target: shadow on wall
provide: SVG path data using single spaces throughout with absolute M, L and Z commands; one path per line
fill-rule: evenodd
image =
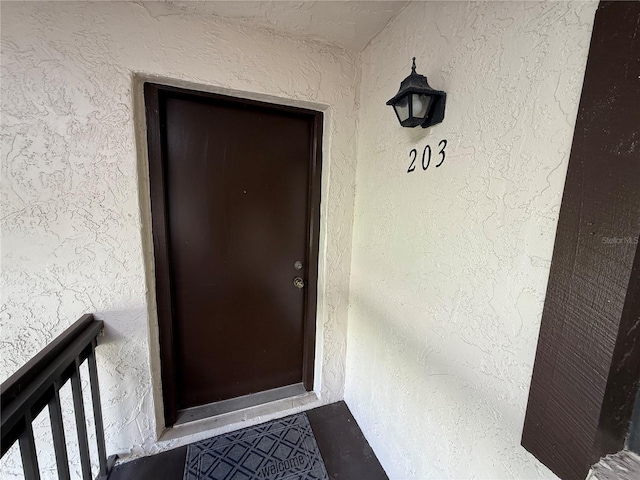
M 151 365 L 150 361 L 148 328 L 140 329 L 141 323 L 147 326 L 147 308 L 139 308 L 92 312 L 97 319 L 104 321 L 105 326 L 103 335 L 98 338 L 97 360 L 108 454 L 128 452 L 135 452 L 137 447 L 145 443 L 153 443 L 151 439 L 155 438 L 155 419 L 149 417 L 148 412 L 153 412 L 152 403 L 152 388 L 150 380 Z M 123 434 L 131 424 L 140 435 L 135 439 Z
M 372 402 L 373 432 L 367 432 L 388 442 L 387 432 L 395 430 L 399 438 L 411 435 L 408 429 L 418 428 L 424 433 L 435 436 L 444 434 L 440 441 L 442 452 L 424 452 L 434 462 L 431 468 L 436 468 L 446 452 L 450 457 L 452 448 L 462 451 L 474 449 L 473 457 L 495 457 L 497 452 L 509 450 L 517 454 L 528 455 L 519 447 L 524 411 L 504 392 L 489 388 L 491 382 L 483 382 L 480 377 L 484 374 L 479 363 L 472 364 L 469 360 L 453 361 L 458 355 L 449 342 L 440 349 L 438 336 L 442 331 L 430 333 L 429 324 L 433 324 L 435 315 L 431 313 L 409 319 L 400 316 L 407 306 L 384 303 L 368 289 L 351 287 L 352 305 L 360 319 L 358 332 L 354 332 L 351 342 L 358 341 L 358 363 L 367 366 L 368 372 L 359 371 L 359 377 L 347 382 L 359 391 L 370 392 L 370 397 L 364 401 Z M 390 291 L 388 282 L 372 278 L 371 272 L 367 272 L 369 283 L 384 285 L 387 298 L 402 299 L 406 291 L 401 285 Z M 375 405 L 394 406 L 394 414 L 374 415 L 381 408 Z M 493 355 L 477 346 L 482 361 L 495 362 Z M 399 420 L 386 425 L 378 425 L 381 418 Z M 456 339 L 470 348 L 475 348 L 465 339 L 460 336 Z M 346 395 L 353 400 L 362 401 L 363 396 Z M 482 436 L 491 437 L 490 441 L 481 442 L 477 441 Z M 461 425 L 454 430 L 446 429 L 448 425 Z M 414 330 L 412 326 L 418 321 L 423 323 Z M 459 432 L 470 430 L 469 434 L 465 436 Z M 386 271 L 378 263 L 377 270 Z M 380 396 L 390 396 L 387 400 L 381 400 Z M 496 430 L 504 433 L 497 436 Z

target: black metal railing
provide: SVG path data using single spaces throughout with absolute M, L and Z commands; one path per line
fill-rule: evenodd
M 104 430 L 99 392 L 95 352 L 98 336 L 103 329 L 103 323 L 89 314 L 82 317 L 41 351 L 0 386 L 1 420 L 1 456 L 5 455 L 14 443 L 18 440 L 25 480 L 38 480 L 40 476 L 32 424 L 37 415 L 48 405 L 58 476 L 60 480 L 70 480 L 70 472 L 59 391 L 70 379 L 83 480 L 90 480 L 92 476 L 87 427 L 80 376 L 80 364 L 87 361 L 96 435 L 100 479 L 107 478 L 117 456 L 107 458 L 104 437 Z

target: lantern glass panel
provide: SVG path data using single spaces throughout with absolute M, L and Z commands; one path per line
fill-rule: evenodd
M 394 108 L 400 121 L 403 122 L 409 118 L 409 107 L 408 96 L 405 96 L 397 101 L 394 105 Z
M 412 117 L 421 119 L 425 118 L 429 107 L 432 100 L 432 96 L 425 94 L 419 94 L 415 93 L 411 95 L 412 99 Z

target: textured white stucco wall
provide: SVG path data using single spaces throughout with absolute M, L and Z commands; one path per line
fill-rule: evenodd
M 223 21 L 190 8 L 163 4 L 60 2 L 2 3 L 2 198 L 2 288 L 0 374 L 3 380 L 84 313 L 91 312 L 107 324 L 98 357 L 108 453 L 147 453 L 171 446 L 177 442 L 156 443 L 158 388 L 157 345 L 152 301 L 148 306 L 144 254 L 149 252 L 148 195 L 144 173 L 144 145 L 136 145 L 136 125 L 145 121 L 134 107 L 136 74 L 161 76 L 214 89 L 233 89 L 254 97 L 325 110 L 321 271 L 318 327 L 320 368 L 318 372 L 320 403 L 339 400 L 343 397 L 346 329 L 355 171 L 356 93 L 357 69 L 353 56 L 338 47 L 280 35 L 268 30 Z M 43 471 L 54 478 L 54 464 L 43 425 L 36 430 L 44 449 Z M 11 476 L 20 470 L 14 457 L 3 463 L 3 475 Z M 72 453 L 77 474 L 77 456 Z
M 358 153 L 347 350 L 346 401 L 391 479 L 500 479 L 555 478 L 552 473 L 519 445 L 556 227 L 596 3 L 482 2 L 412 3 L 379 34 L 363 52 L 358 133 Z M 448 93 L 445 122 L 428 130 L 401 128 L 386 101 L 396 93 L 401 80 L 409 73 L 412 55 L 417 57 L 418 72 L 427 75 L 432 86 Z M 440 139 L 448 140 L 444 165 L 407 174 L 410 150 L 430 144 L 436 154 Z

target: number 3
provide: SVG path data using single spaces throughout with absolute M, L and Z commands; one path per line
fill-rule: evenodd
M 444 139 L 439 142 L 438 146 L 441 146 L 439 153 L 440 154 L 442 159 L 441 159 L 440 163 L 436 165 L 436 168 L 442 165 L 445 159 L 445 148 L 447 144 L 447 141 Z

